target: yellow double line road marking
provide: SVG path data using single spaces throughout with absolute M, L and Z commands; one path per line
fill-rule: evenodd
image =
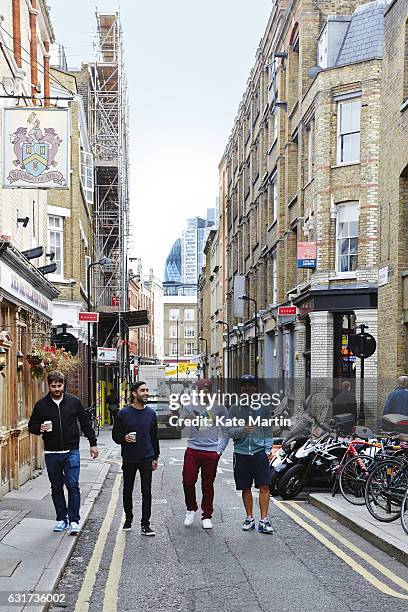
M 291 518 L 295 522 L 335 554 L 339 558 L 351 567 L 355 572 L 359 574 L 368 582 L 381 592 L 385 594 L 399 599 L 408 600 L 408 594 L 399 593 L 380 580 L 322 534 L 314 527 L 301 518 L 298 514 L 288 507 L 290 505 L 306 517 L 331 536 L 382 574 L 392 582 L 408 592 L 408 583 L 363 551 L 335 531 L 306 510 L 297 502 L 280 502 L 274 500 L 274 504 Z
M 113 486 L 111 498 L 93 552 L 86 571 L 85 576 L 77 600 L 75 608 L 75 612 L 88 612 L 90 599 L 93 591 L 102 556 L 111 527 L 120 491 L 121 473 L 116 476 Z

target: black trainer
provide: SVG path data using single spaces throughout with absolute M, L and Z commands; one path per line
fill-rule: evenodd
M 123 526 L 123 530 L 127 531 L 132 529 L 132 522 L 133 521 L 126 519 Z
M 141 534 L 147 536 L 155 536 L 155 532 L 148 526 L 142 525 L 141 528 Z

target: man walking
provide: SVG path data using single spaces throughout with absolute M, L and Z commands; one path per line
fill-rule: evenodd
M 160 454 L 156 411 L 147 406 L 149 391 L 145 383 L 140 381 L 131 386 L 131 394 L 132 404 L 126 406 L 118 412 L 113 424 L 112 436 L 113 440 L 122 447 L 121 451 L 123 462 L 122 466 L 123 474 L 123 502 L 125 514 L 125 522 L 122 529 L 128 531 L 132 528 L 133 514 L 133 492 L 136 474 L 139 470 L 141 482 L 142 505 L 141 534 L 148 536 L 155 536 L 154 532 L 150 527 L 150 523 L 152 499 L 151 491 L 152 477 L 152 472 L 157 469 L 159 453 Z
M 384 416 L 390 414 L 398 414 L 408 416 L 408 376 L 400 376 L 397 380 L 397 386 L 388 396 L 385 405 L 383 413 Z
M 201 504 L 202 514 L 202 528 L 209 529 L 213 528 L 212 520 L 214 492 L 214 482 L 216 475 L 219 458 L 229 443 L 229 436 L 225 435 L 219 438 L 220 427 L 216 424 L 217 418 L 229 416 L 225 406 L 210 404 L 210 394 L 213 386 L 209 379 L 202 379 L 197 382 L 197 388 L 199 392 L 198 401 L 182 408 L 180 412 L 180 418 L 195 419 L 196 423 L 190 427 L 187 448 L 185 452 L 182 475 L 185 500 L 187 510 L 184 525 L 189 526 L 193 524 L 196 513 L 198 509 L 195 486 L 201 469 L 201 478 L 202 500 Z
M 43 436 L 46 468 L 51 485 L 52 498 L 56 512 L 57 523 L 54 528 L 57 533 L 69 528 L 71 535 L 77 535 L 80 531 L 79 523 L 80 497 L 79 480 L 80 468 L 79 435 L 78 420 L 84 435 L 88 438 L 90 445 L 90 454 L 93 460 L 98 456 L 96 437 L 90 422 L 90 417 L 78 398 L 65 392 L 65 377 L 61 372 L 53 371 L 47 377 L 49 393 L 35 404 L 28 426 L 31 434 Z M 67 505 L 64 492 L 64 483 L 68 491 L 68 505 Z
M 273 444 L 272 427 L 257 423 L 255 419 L 259 418 L 261 424 L 263 420 L 271 418 L 270 410 L 259 403 L 256 398 L 257 392 L 257 382 L 255 377 L 251 375 L 243 375 L 240 379 L 240 394 L 239 403 L 230 408 L 229 418 L 245 422 L 244 426 L 232 426 L 227 428 L 228 433 L 234 441 L 234 477 L 236 485 L 236 489 L 242 491 L 242 498 L 246 513 L 246 518 L 242 526 L 243 531 L 249 531 L 255 529 L 255 522 L 253 514 L 253 499 L 251 490 L 253 483 L 260 489 L 259 498 L 261 517 L 258 526 L 258 532 L 265 534 L 272 534 L 273 530 L 268 515 L 270 492 L 270 472 L 268 456 L 271 452 Z

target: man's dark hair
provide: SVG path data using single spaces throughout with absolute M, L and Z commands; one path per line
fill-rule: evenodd
M 65 383 L 65 377 L 63 373 L 59 371 L 55 370 L 55 371 L 50 372 L 47 377 L 47 381 L 48 385 L 49 385 L 54 382 L 60 382 Z
M 137 391 L 139 387 L 143 386 L 141 385 L 146 385 L 146 383 L 142 381 L 138 381 L 138 382 L 132 384 L 130 388 L 131 395 L 132 393 Z M 131 396 L 132 398 L 132 395 Z

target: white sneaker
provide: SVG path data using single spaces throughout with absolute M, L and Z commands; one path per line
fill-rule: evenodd
M 186 514 L 184 522 L 185 527 L 186 526 L 190 526 L 193 524 L 195 516 L 196 511 L 187 511 Z
M 70 525 L 70 535 L 77 535 L 80 533 L 80 529 L 79 524 L 75 522 L 71 522 Z
M 207 518 L 202 520 L 202 527 L 205 529 L 212 529 L 213 525 L 211 520 Z

